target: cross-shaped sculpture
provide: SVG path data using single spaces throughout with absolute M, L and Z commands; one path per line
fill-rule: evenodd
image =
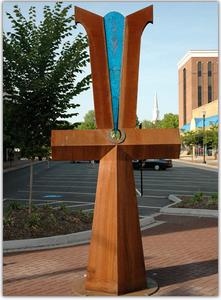
M 163 158 L 179 158 L 180 148 L 179 129 L 145 129 L 141 130 L 136 128 L 136 114 L 138 71 L 141 34 L 147 24 L 152 22 L 152 15 L 153 7 L 149 6 L 124 18 L 121 14 L 115 12 L 107 14 L 104 18 L 75 6 L 75 19 L 77 23 L 81 23 L 86 29 L 89 41 L 96 122 L 97 130 L 52 130 L 52 160 L 100 160 L 91 240 L 86 285 L 86 289 L 94 291 L 105 292 L 111 294 L 121 294 L 146 288 L 146 278 L 141 236 L 132 163 L 132 159 Z

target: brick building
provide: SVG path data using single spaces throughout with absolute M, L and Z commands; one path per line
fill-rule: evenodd
M 211 122 L 218 122 L 218 51 L 203 51 L 190 51 L 182 58 L 178 64 L 179 82 L 179 127 L 182 131 L 191 130 L 200 127 L 203 111 L 206 113 L 206 124 L 210 124 Z

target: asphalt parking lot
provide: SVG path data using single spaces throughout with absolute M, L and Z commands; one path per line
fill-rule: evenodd
M 50 167 L 48 168 L 46 161 L 34 166 L 33 197 L 33 204 L 40 206 L 46 203 L 55 207 L 60 206 L 62 203 L 71 209 L 78 210 L 76 209 L 92 210 L 94 206 L 98 170 L 99 164 L 84 163 L 58 162 L 50 162 Z M 190 195 L 199 192 L 209 195 L 218 191 L 218 174 L 216 171 L 207 169 L 206 170 L 179 162 L 173 162 L 173 167 L 165 171 L 143 170 L 143 197 L 140 196 L 140 171 L 134 171 L 139 211 L 141 217 L 152 215 L 159 212 L 160 208 L 169 204 L 168 196 L 171 194 L 182 195 Z M 11 201 L 19 201 L 24 204 L 27 204 L 29 193 L 29 168 L 25 168 L 18 170 L 9 172 L 3 175 L 4 188 L 3 192 L 4 200 L 4 207 Z

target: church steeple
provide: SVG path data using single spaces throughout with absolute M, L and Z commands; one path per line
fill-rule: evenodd
M 152 121 L 154 123 L 159 120 L 159 111 L 158 106 L 157 93 L 155 93 L 154 100 L 153 110 Z

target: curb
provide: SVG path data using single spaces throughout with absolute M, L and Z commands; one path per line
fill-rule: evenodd
M 218 211 L 216 210 L 198 209 L 182 208 L 163 208 L 160 213 L 167 214 L 177 215 L 188 216 L 205 217 L 214 218 L 218 218 Z
M 25 164 L 23 165 L 17 166 L 10 168 L 3 169 L 3 174 L 13 171 L 21 169 L 28 167 L 30 167 L 30 162 L 29 164 Z M 46 161 L 38 161 L 34 163 L 33 162 L 33 166 L 37 164 L 43 163 L 44 162 L 48 162 Z
M 183 159 L 175 159 L 173 160 L 179 162 L 184 163 L 188 163 L 186 164 L 197 166 L 201 168 L 202 166 L 204 170 L 207 169 L 211 169 L 218 172 L 219 167 L 217 166 L 210 165 L 201 163 L 197 163 Z
M 91 230 L 87 230 L 89 231 L 84 231 L 70 234 L 53 236 L 49 237 L 29 239 L 17 240 L 3 241 L 3 253 L 23 252 L 26 251 L 43 250 L 57 248 L 72 246 L 80 245 L 89 243 L 91 238 Z M 152 217 L 147 217 L 140 220 L 141 231 L 146 229 L 146 226 L 151 224 L 155 222 L 155 219 Z
M 173 215 L 190 216 L 203 217 L 218 218 L 218 210 L 201 209 L 183 208 L 172 208 L 173 205 L 182 201 L 181 199 L 176 196 L 171 194 L 171 195 L 167 198 L 175 203 L 173 203 L 160 209 L 160 213 Z

